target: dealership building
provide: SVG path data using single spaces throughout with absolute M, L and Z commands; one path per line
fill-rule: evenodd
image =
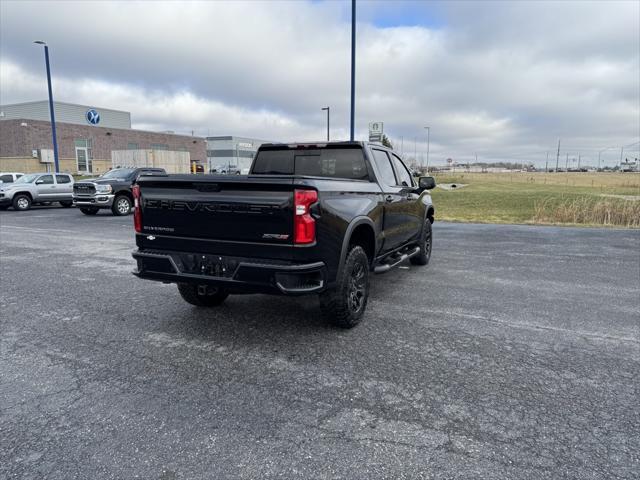
M 241 171 L 248 169 L 259 146 L 264 143 L 272 143 L 269 141 L 252 138 L 233 136 L 214 136 L 206 138 L 207 144 L 207 159 L 210 171 L 214 170 L 219 171 L 228 171 L 229 167 L 235 168 Z
M 129 112 L 85 105 L 54 102 L 60 171 L 76 174 L 100 174 L 113 167 L 112 160 L 114 151 L 137 150 L 141 153 L 151 154 L 155 151 L 188 152 L 190 161 L 207 165 L 207 142 L 204 138 L 185 135 L 177 135 L 170 132 L 150 132 L 131 128 L 131 116 Z M 47 100 L 0 106 L 0 171 L 27 173 L 53 170 L 53 148 L 49 108 Z

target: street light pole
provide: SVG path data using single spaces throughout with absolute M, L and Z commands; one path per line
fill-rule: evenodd
M 423 127 L 426 129 L 427 129 L 427 154 L 426 171 L 428 175 L 429 164 L 429 160 L 430 140 L 430 127 L 428 126 Z
M 320 110 L 325 111 L 327 111 L 327 140 L 329 143 L 330 139 L 330 107 L 325 107 Z
M 356 0 L 352 0 L 352 17 L 351 46 L 351 99 L 350 122 L 350 140 L 354 142 L 355 114 L 355 55 L 356 43 L 355 45 L 356 37 Z
M 48 88 L 50 116 L 52 131 L 52 139 L 54 155 L 54 164 L 55 172 L 59 173 L 59 162 L 57 142 L 56 127 L 54 109 L 51 80 L 49 56 L 47 44 L 43 41 L 38 40 L 33 43 L 39 44 L 44 46 L 46 68 Z

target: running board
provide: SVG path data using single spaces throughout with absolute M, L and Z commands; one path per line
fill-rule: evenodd
M 379 265 L 374 268 L 374 273 L 379 274 L 385 273 L 406 260 L 416 255 L 420 252 L 420 247 L 415 247 L 413 251 L 406 253 L 402 254 L 399 258 L 392 263 L 390 263 Z

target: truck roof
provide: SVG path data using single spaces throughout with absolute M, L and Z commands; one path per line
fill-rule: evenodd
M 285 142 L 277 143 L 266 143 L 261 145 L 260 148 L 281 148 L 285 147 L 293 149 L 298 148 L 314 148 L 337 147 L 355 147 L 357 146 L 362 147 L 371 143 L 370 142 L 356 141 L 317 141 L 313 142 L 299 142 L 283 143 Z M 385 148 L 383 145 L 375 144 L 377 146 Z

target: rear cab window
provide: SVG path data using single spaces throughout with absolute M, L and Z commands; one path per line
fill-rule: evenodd
M 369 174 L 362 149 L 358 147 L 318 148 L 298 148 L 276 147 L 258 151 L 252 169 L 251 174 L 312 176 L 369 181 Z
M 6 174 L 8 175 L 0 175 L 0 181 L 4 183 L 12 183 L 13 181 L 13 176 L 10 174 Z
M 58 175 L 60 174 L 56 175 L 56 182 L 59 184 L 64 184 L 71 183 L 71 178 L 67 175 Z

